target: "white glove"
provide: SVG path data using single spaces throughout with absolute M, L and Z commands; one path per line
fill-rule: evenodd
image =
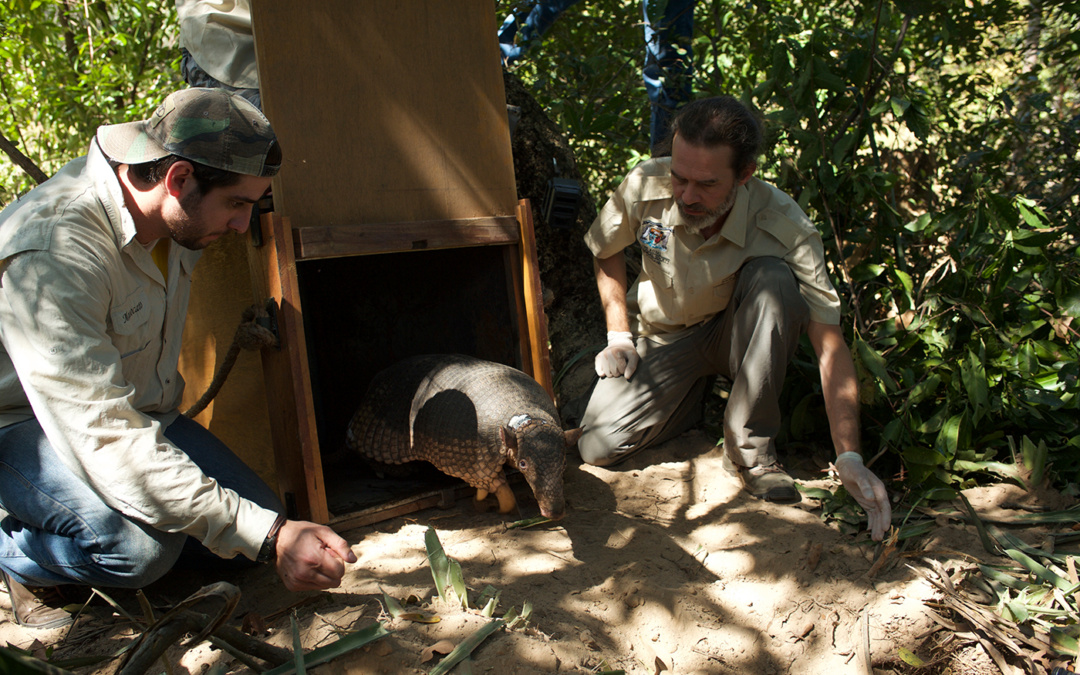
M 843 452 L 834 463 L 837 472 L 846 490 L 866 512 L 868 519 L 868 525 L 873 540 L 881 541 L 885 533 L 891 527 L 891 509 L 885 487 L 880 479 L 864 466 L 862 458 L 857 452 Z
M 611 331 L 607 333 L 608 344 L 606 348 L 596 355 L 595 368 L 598 377 L 617 377 L 623 374 L 628 381 L 637 368 L 640 358 L 636 350 L 632 334 L 628 332 Z

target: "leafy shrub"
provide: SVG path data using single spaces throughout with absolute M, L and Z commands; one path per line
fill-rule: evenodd
M 1017 480 L 1038 479 L 1048 462 L 1061 483 L 1080 483 L 1077 330 L 1070 325 L 1080 310 L 1076 249 L 1080 212 L 1078 139 L 1080 100 L 1074 66 L 1080 40 L 1080 4 L 1058 0 L 1022 5 L 1003 0 L 934 3 L 924 0 L 873 3 L 709 0 L 696 6 L 694 91 L 701 96 L 728 92 L 752 103 L 765 115 L 771 149 L 758 173 L 794 196 L 821 228 L 833 277 L 846 306 L 845 327 L 860 371 L 865 449 L 885 470 L 932 497 L 991 473 Z M 638 2 L 600 0 L 571 7 L 518 70 L 566 131 L 599 201 L 647 151 L 647 103 L 639 77 L 643 51 Z M 828 443 L 816 374 L 807 348 L 788 383 L 786 437 Z M 500 11 L 511 11 L 513 3 L 499 2 Z

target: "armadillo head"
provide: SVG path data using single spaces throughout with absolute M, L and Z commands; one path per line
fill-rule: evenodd
M 548 421 L 519 416 L 499 431 L 507 451 L 507 463 L 518 469 L 525 477 L 539 505 L 543 516 L 553 519 L 563 518 L 565 507 L 563 476 L 566 464 L 566 447 L 576 442 L 581 430 L 565 432 L 558 426 Z

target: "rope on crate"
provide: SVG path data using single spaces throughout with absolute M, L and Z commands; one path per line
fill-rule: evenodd
M 221 389 L 239 354 L 241 349 L 257 350 L 269 347 L 278 347 L 278 339 L 270 330 L 258 324 L 257 320 L 268 316 L 267 311 L 256 304 L 245 309 L 231 345 L 224 359 L 217 369 L 212 381 L 203 396 L 182 414 L 188 418 L 193 418 L 203 411 Z

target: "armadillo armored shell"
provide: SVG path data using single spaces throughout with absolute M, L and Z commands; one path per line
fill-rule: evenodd
M 505 460 L 498 431 L 514 417 L 524 414 L 560 427 L 558 414 L 549 396 L 537 382 L 522 372 L 508 366 L 461 355 L 424 355 L 401 361 L 374 376 L 360 406 L 350 422 L 347 434 L 348 447 L 377 462 L 396 464 L 417 460 L 426 460 L 445 473 L 462 479 L 473 487 L 493 492 L 506 481 L 503 466 Z

